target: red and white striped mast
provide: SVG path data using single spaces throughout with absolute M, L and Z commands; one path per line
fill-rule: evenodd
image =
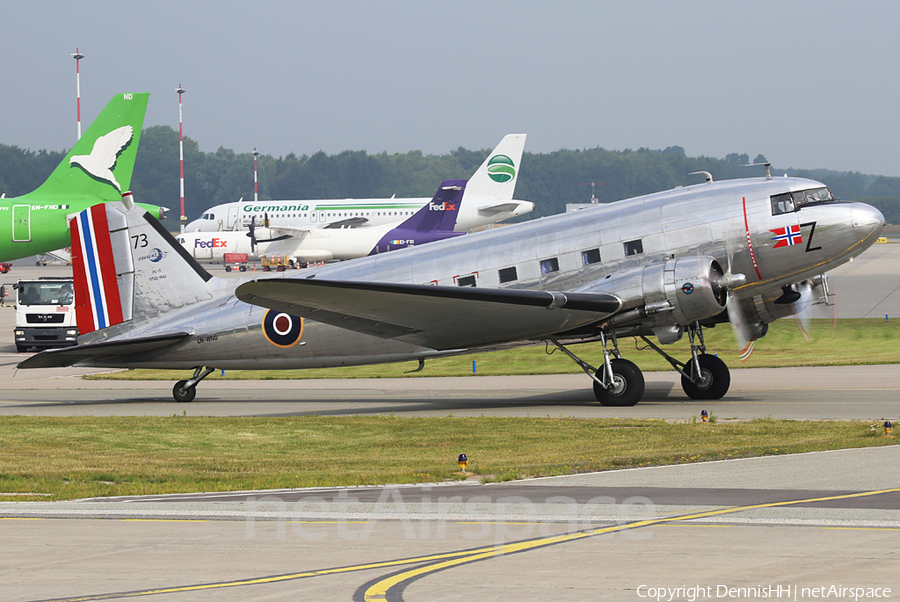
M 80 52 L 78 48 L 76 48 L 76 53 L 70 54 L 76 61 L 76 92 L 77 114 L 77 138 L 80 139 L 82 134 L 80 108 L 80 60 L 85 57 Z
M 180 83 L 176 90 L 179 101 L 179 149 L 180 171 L 180 232 L 184 233 L 187 220 L 186 220 L 184 204 L 184 179 L 183 156 L 183 124 L 182 101 L 182 96 L 185 91 Z
M 253 153 L 254 161 L 254 203 L 258 203 L 258 196 L 257 163 L 258 157 L 260 154 L 255 147 Z

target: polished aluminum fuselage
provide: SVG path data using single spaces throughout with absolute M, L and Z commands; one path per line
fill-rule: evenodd
M 810 206 L 793 213 L 773 215 L 770 197 L 779 193 L 823 187 L 819 182 L 794 178 L 759 178 L 710 183 L 671 190 L 399 251 L 283 274 L 278 277 L 446 285 L 473 281 L 478 287 L 535 289 L 565 292 L 603 291 L 621 296 L 624 309 L 642 302 L 622 292 L 602 288 L 605 278 L 634 267 L 680 257 L 711 256 L 732 273 L 745 275 L 746 281 L 735 293 L 746 300 L 823 273 L 851 259 L 869 247 L 881 232 L 884 219 L 877 210 L 865 204 L 837 202 Z M 154 307 L 172 306 L 165 290 L 135 298 L 136 316 L 147 316 L 86 338 L 85 342 L 156 335 L 161 333 L 190 332 L 191 338 L 176 347 L 134 356 L 114 356 L 90 361 L 92 365 L 132 367 L 189 368 L 203 365 L 226 369 L 278 369 L 324 367 L 419 359 L 447 353 L 305 320 L 299 344 L 288 347 L 275 346 L 262 333 L 262 320 L 268 310 L 237 301 L 233 290 L 246 279 L 211 279 L 209 300 L 190 304 L 154 317 Z M 773 229 L 799 227 L 803 242 L 775 249 Z M 501 269 L 507 274 L 515 267 L 516 280 L 501 283 Z

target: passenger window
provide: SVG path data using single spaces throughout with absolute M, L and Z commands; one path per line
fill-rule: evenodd
M 476 287 L 476 279 L 474 275 L 469 275 L 462 277 L 458 278 L 457 281 L 458 286 L 465 287 Z
M 582 251 L 582 257 L 583 265 L 588 265 L 602 262 L 601 261 L 600 250 L 598 249 L 590 249 L 592 250 Z
M 499 280 L 500 284 L 515 281 L 518 279 L 516 267 L 507 267 L 509 268 L 499 269 Z
M 637 239 L 639 240 L 629 241 L 624 243 L 624 251 L 626 257 L 643 253 L 642 239 Z
M 778 215 L 795 211 L 795 205 L 791 193 L 785 193 L 784 194 L 774 195 L 771 197 L 772 211 L 772 215 Z
M 555 272 L 559 271 L 559 266 L 557 258 L 549 258 L 540 262 L 541 274 L 546 274 Z

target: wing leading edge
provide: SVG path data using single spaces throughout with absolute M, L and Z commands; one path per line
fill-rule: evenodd
M 307 279 L 274 279 L 252 281 L 238 286 L 236 296 L 244 302 L 383 338 L 393 339 L 438 350 L 457 349 L 545 337 L 597 321 L 616 313 L 621 308 L 621 300 L 614 295 L 506 289 L 494 289 Z

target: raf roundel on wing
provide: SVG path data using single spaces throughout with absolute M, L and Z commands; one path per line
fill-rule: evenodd
M 303 322 L 302 318 L 270 309 L 266 313 L 263 319 L 263 331 L 267 340 L 274 345 L 285 348 L 294 346 L 299 342 L 302 336 L 303 328 Z

